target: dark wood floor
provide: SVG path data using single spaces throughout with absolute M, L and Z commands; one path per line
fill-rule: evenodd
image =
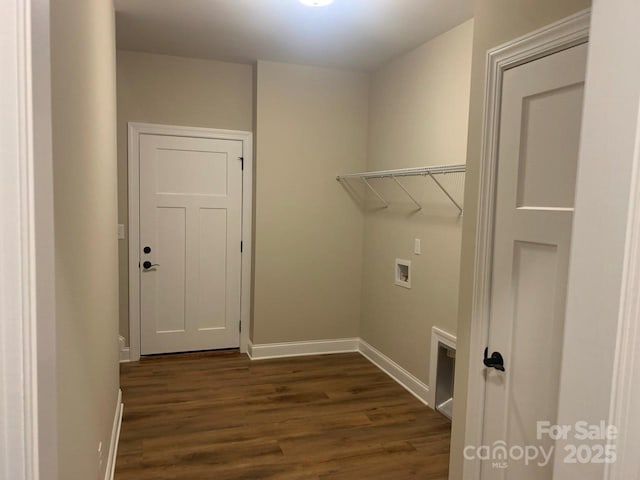
M 247 480 L 276 479 L 280 480 L 447 479 L 451 424 L 445 418 L 426 407 L 357 353 L 251 362 L 247 357 L 236 352 L 217 352 L 155 357 L 121 366 L 121 378 L 125 407 L 116 470 L 116 480 Z

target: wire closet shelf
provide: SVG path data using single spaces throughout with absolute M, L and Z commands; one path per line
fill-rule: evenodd
M 466 173 L 466 167 L 463 163 L 457 165 L 447 165 L 389 170 L 367 172 L 341 175 L 336 177 L 336 181 L 361 180 L 369 188 L 384 205 L 384 208 L 389 207 L 389 203 L 371 184 L 369 180 L 374 179 L 391 178 L 417 206 L 420 211 L 423 207 L 409 191 L 403 183 L 398 180 L 399 177 L 421 176 L 430 178 L 456 207 L 462 215 L 463 207 L 453 197 L 442 183 L 436 176 L 457 173 Z

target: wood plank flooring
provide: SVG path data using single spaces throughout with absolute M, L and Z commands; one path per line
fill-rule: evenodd
M 230 351 L 153 357 L 121 366 L 121 380 L 125 407 L 115 475 L 116 480 L 361 480 L 447 479 L 451 423 L 447 419 L 422 404 L 371 363 L 356 353 L 271 360 L 252 362 L 244 355 Z

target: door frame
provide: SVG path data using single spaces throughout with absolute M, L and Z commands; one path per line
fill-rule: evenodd
M 636 127 L 636 134 L 632 164 L 631 190 L 629 200 L 629 213 L 628 217 L 619 313 L 614 361 L 609 418 L 608 424 L 616 426 L 629 425 L 638 425 L 640 421 L 640 413 L 636 407 L 640 398 L 640 356 L 637 351 L 637 347 L 640 343 L 640 131 L 640 105 L 639 103 Z M 609 443 L 615 447 L 618 459 L 616 463 L 606 465 L 604 479 L 613 480 L 624 478 L 632 478 L 638 471 L 637 451 L 640 434 L 636 431 L 631 432 L 627 429 L 620 429 L 620 436 Z
M 476 245 L 474 269 L 474 282 L 470 338 L 468 392 L 468 399 L 465 420 L 465 445 L 482 445 L 485 390 L 485 377 L 481 359 L 488 340 L 494 232 L 494 222 L 500 119 L 502 83 L 505 71 L 540 58 L 587 42 L 589 37 L 591 10 L 588 9 L 490 50 L 487 53 L 482 148 L 479 175 L 479 198 L 477 216 Z M 472 461 L 464 460 L 463 479 L 468 480 L 480 478 L 481 461 L 477 459 Z
M 12 0 L 0 3 L 0 57 L 3 66 L 0 77 L 0 150 L 2 157 L 0 164 L 0 242 L 0 298 L 0 364 L 10 367 L 0 369 L 0 451 L 6 453 L 0 457 L 0 476 L 30 480 L 58 478 L 57 374 L 56 345 L 53 178 L 49 0 Z
M 140 320 L 140 288 L 139 247 L 140 233 L 139 228 L 140 206 L 139 160 L 140 136 L 144 134 L 242 141 L 243 146 L 242 213 L 242 225 L 241 240 L 244 244 L 241 259 L 240 352 L 247 353 L 251 323 L 252 246 L 253 205 L 253 136 L 252 132 L 180 126 L 174 126 L 146 123 L 128 122 L 128 178 L 129 262 L 129 331 L 130 361 L 140 360 L 141 325 Z

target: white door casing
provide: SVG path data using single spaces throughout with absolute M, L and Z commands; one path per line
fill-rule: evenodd
M 52 145 L 51 140 L 51 93 L 49 0 L 10 0 L 0 3 L 0 117 L 0 234 L 0 376 L 0 478 L 30 480 L 58 478 L 58 448 L 56 339 Z
M 604 421 L 618 428 L 619 436 L 610 443 L 618 457 L 614 464 L 588 463 L 575 465 L 564 463 L 563 456 L 557 456 L 553 480 L 596 479 L 620 480 L 637 479 L 640 475 L 640 360 L 640 282 L 640 194 L 640 64 L 637 60 L 640 47 L 637 20 L 640 16 L 640 3 L 636 0 L 610 0 L 593 3 L 593 19 L 590 43 L 576 200 L 567 302 L 567 312 L 558 423 L 572 425 L 579 420 L 594 423 Z M 569 436 L 567 444 L 583 444 Z M 569 446 L 559 442 L 559 450 Z
M 130 344 L 131 360 L 136 361 L 141 354 L 233 348 L 247 349 L 250 317 L 252 162 L 250 133 L 208 129 L 129 123 L 129 236 Z M 144 269 L 146 260 L 159 265 Z M 145 246 L 151 248 L 149 255 L 144 252 Z
M 487 54 L 487 69 L 482 156 L 480 167 L 479 198 L 477 221 L 473 303 L 472 311 L 468 390 L 465 423 L 465 445 L 473 448 L 482 445 L 485 439 L 484 435 L 487 379 L 486 370 L 482 362 L 484 348 L 491 343 L 491 353 L 502 348 L 489 341 L 489 332 L 494 244 L 494 228 L 496 212 L 496 195 L 498 179 L 501 115 L 503 82 L 508 71 L 522 65 L 587 42 L 589 34 L 590 11 L 586 10 L 491 50 Z M 509 259 L 515 266 L 527 264 L 531 266 L 523 280 L 536 281 L 550 266 L 536 263 L 536 257 L 554 251 L 553 242 L 537 248 L 526 241 L 512 248 L 512 252 L 519 255 L 519 263 Z M 530 214 L 527 208 L 529 202 L 539 203 L 540 198 L 519 176 L 515 184 L 523 186 L 515 197 L 520 213 Z M 477 459 L 464 461 L 463 478 L 476 480 L 480 478 L 482 462 Z M 559 204 L 561 200 L 566 202 L 567 194 L 563 197 L 552 197 L 553 202 L 542 204 L 541 213 L 547 208 L 556 209 L 547 211 L 560 218 L 571 211 Z M 535 169 L 525 173 L 534 180 L 531 186 L 539 185 L 541 179 Z M 495 380 L 501 373 L 491 371 L 490 377 Z M 536 108 L 545 103 L 543 95 L 537 103 Z M 507 376 L 510 370 L 510 359 L 506 359 Z M 528 354 L 534 351 L 533 347 L 528 347 Z M 506 417 L 501 422 L 504 427 Z M 543 128 L 538 134 L 544 134 Z
M 490 352 L 499 351 L 505 359 L 506 372 L 487 370 L 483 445 L 491 445 L 503 440 L 507 446 L 543 445 L 547 450 L 554 445 L 551 439 L 537 440 L 537 421 L 556 424 L 569 256 L 586 63 L 587 45 L 583 44 L 514 68 L 505 72 L 503 81 L 498 168 L 488 348 Z M 492 461 L 483 462 L 482 479 L 551 479 L 553 461 L 541 466 L 507 460 L 508 469 L 496 469 Z

